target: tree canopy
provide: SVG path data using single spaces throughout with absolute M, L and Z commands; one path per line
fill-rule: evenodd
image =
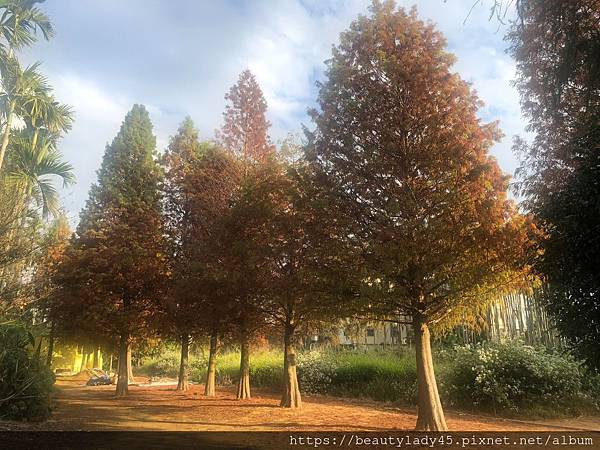
M 320 85 L 317 108 L 311 113 L 316 126 L 309 151 L 309 157 L 329 194 L 331 207 L 335 208 L 346 228 L 339 236 L 351 240 L 363 269 L 355 274 L 363 281 L 363 311 L 374 316 L 411 316 L 415 330 L 419 379 L 419 408 L 418 429 L 446 429 L 435 380 L 429 346 L 429 326 L 445 319 L 453 310 L 480 301 L 483 286 L 500 288 L 521 277 L 520 268 L 525 261 L 528 238 L 524 219 L 506 195 L 508 180 L 488 151 L 500 135 L 495 123 L 482 124 L 476 113 L 481 103 L 467 83 L 450 70 L 455 58 L 445 51 L 445 39 L 434 27 L 419 20 L 414 9 L 407 13 L 392 2 L 374 2 L 369 16 L 361 16 L 344 32 L 328 63 L 326 80 Z
M 123 395 L 127 393 L 127 354 L 132 336 L 144 335 L 164 288 L 167 274 L 166 253 L 161 213 L 159 184 L 162 174 L 155 160 L 155 139 L 152 133 L 152 126 L 146 109 L 140 105 L 135 105 L 125 118 L 118 134 L 106 149 L 101 168 L 98 174 L 98 183 L 90 188 L 90 195 L 71 243 L 67 250 L 57 278 L 64 290 L 64 297 L 55 310 L 61 315 L 61 323 L 77 323 L 84 330 L 88 329 L 101 336 L 119 335 L 119 381 L 116 394 Z
M 544 234 L 536 267 L 549 286 L 541 293 L 561 332 L 572 340 L 574 350 L 596 368 L 600 368 L 600 354 L 597 343 L 600 338 L 600 278 L 597 268 L 600 261 L 600 169 L 600 21 L 600 2 L 595 0 L 574 2 L 527 0 L 520 3 L 520 17 L 508 34 L 512 54 L 517 63 L 517 87 L 521 95 L 522 110 L 528 119 L 528 130 L 534 134 L 531 142 L 521 138 L 516 138 L 515 149 L 522 156 L 516 186 L 525 208 L 534 214 Z

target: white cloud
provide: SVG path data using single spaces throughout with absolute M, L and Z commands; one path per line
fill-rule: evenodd
M 99 120 L 103 122 L 107 121 L 112 122 L 115 117 L 122 117 L 127 110 L 128 101 L 125 99 L 119 99 L 109 93 L 104 91 L 92 80 L 78 76 L 72 73 L 66 73 L 58 76 L 54 84 L 54 88 L 57 96 L 62 102 L 71 105 L 78 114 L 79 118 Z
M 134 102 L 146 104 L 153 120 L 159 149 L 164 148 L 184 116 L 190 114 L 205 138 L 210 138 L 220 125 L 224 106 L 224 95 L 242 70 L 249 68 L 256 74 L 269 105 L 269 118 L 273 124 L 271 135 L 276 140 L 300 129 L 301 122 L 308 123 L 306 108 L 314 104 L 316 92 L 314 80 L 323 77 L 324 61 L 331 55 L 331 46 L 338 42 L 339 35 L 359 13 L 366 13 L 370 0 L 262 0 L 227 2 L 199 2 L 192 0 L 178 0 L 176 9 L 168 2 L 133 0 L 109 0 L 100 4 L 91 0 L 64 0 L 43 4 L 54 20 L 59 35 L 49 43 L 37 45 L 28 57 L 42 60 L 61 101 L 73 105 L 77 115 L 74 127 L 62 144 L 65 155 L 74 164 L 79 182 L 66 199 L 66 206 L 75 213 L 82 206 L 103 154 L 105 143 L 113 139 L 125 114 Z M 509 82 L 514 76 L 514 62 L 504 53 L 503 28 L 499 30 L 497 22 L 488 20 L 489 5 L 477 3 L 466 24 L 462 24 L 474 0 L 424 0 L 417 3 L 420 17 L 434 22 L 447 38 L 449 50 L 459 57 L 455 69 L 472 84 L 486 104 L 479 114 L 486 121 L 499 119 L 506 136 L 493 150 L 504 170 L 512 172 L 517 165 L 509 147 L 512 135 L 523 132 L 517 93 Z M 402 0 L 400 4 L 409 8 L 416 0 Z

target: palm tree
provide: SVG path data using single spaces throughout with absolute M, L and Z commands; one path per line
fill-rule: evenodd
M 0 149 L 0 171 L 2 168 L 6 152 L 9 143 L 11 130 L 13 126 L 15 115 L 23 116 L 29 111 L 36 111 L 39 107 L 39 103 L 46 97 L 50 95 L 51 89 L 45 77 L 38 72 L 39 62 L 29 66 L 23 70 L 15 57 L 10 57 L 6 65 L 0 65 L 1 85 L 2 92 L 0 94 L 0 107 L 4 117 L 4 127 Z
M 34 203 L 37 207 L 42 209 L 42 215 L 46 218 L 51 214 L 55 216 L 59 213 L 59 197 L 55 186 L 55 182 L 57 178 L 62 180 L 64 187 L 74 182 L 73 169 L 71 165 L 63 161 L 61 153 L 56 149 L 57 135 L 44 130 L 38 133 L 37 143 L 34 147 L 32 143 L 34 133 L 30 130 L 22 130 L 16 133 L 11 145 L 12 156 L 6 171 L 6 181 L 14 185 L 21 196 L 23 214 Z
M 67 105 L 58 103 L 53 96 L 44 91 L 35 93 L 20 106 L 27 128 L 33 131 L 32 143 L 32 148 L 36 147 L 40 130 L 46 130 L 57 137 L 71 129 L 73 118 L 73 112 L 71 107 Z
M 4 50 L 6 56 L 11 57 L 15 50 L 19 50 L 36 42 L 38 32 L 40 32 L 44 39 L 49 40 L 54 34 L 52 23 L 47 15 L 34 5 L 42 2 L 39 0 L 0 0 L 0 36 L 4 39 L 6 43 L 0 43 Z
M 2 116 L 2 123 L 4 127 L 0 149 L 0 170 L 1 170 L 8 145 L 16 109 L 19 107 L 18 102 L 27 100 L 27 96 L 32 96 L 30 89 L 34 87 L 49 89 L 47 82 L 37 71 L 38 63 L 22 70 L 14 52 L 34 43 L 40 34 L 48 41 L 54 34 L 53 27 L 47 15 L 34 5 L 44 0 L 0 0 L 0 74 L 2 78 L 0 105 Z

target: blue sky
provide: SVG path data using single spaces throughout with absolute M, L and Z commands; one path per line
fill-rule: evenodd
M 262 87 L 269 106 L 269 118 L 272 124 L 271 136 L 276 143 L 290 133 L 300 133 L 302 123 L 311 126 L 305 111 L 316 101 L 315 81 L 323 76 L 324 64 L 340 34 L 358 14 L 367 12 L 368 0 L 50 0 L 40 6 L 52 17 L 58 35 L 49 42 L 40 42 L 23 54 L 26 61 L 42 60 L 42 69 L 54 86 L 58 100 L 72 105 L 76 115 L 74 127 L 61 143 L 62 152 L 75 168 L 77 185 L 62 191 L 64 204 L 70 217 L 75 220 L 87 197 L 89 186 L 94 181 L 105 147 L 114 137 L 124 116 L 134 103 L 144 103 L 150 111 L 159 150 L 163 150 L 185 116 L 190 114 L 203 138 L 210 139 L 221 122 L 225 93 L 245 67 L 253 71 Z M 504 171 L 513 174 L 517 164 L 510 150 L 512 135 L 524 133 L 524 121 L 520 114 L 518 96 L 511 84 L 515 71 L 514 61 L 505 53 L 504 27 L 488 19 L 491 0 L 477 3 L 467 21 L 463 23 L 475 0 L 400 0 L 399 5 L 409 7 L 416 3 L 421 18 L 435 22 L 448 40 L 448 49 L 459 58 L 454 69 L 475 88 L 486 105 L 479 113 L 484 121 L 499 120 L 506 137 L 492 149 Z

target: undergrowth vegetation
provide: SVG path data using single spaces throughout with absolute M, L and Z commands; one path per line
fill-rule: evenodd
M 516 343 L 490 344 L 472 347 L 458 347 L 437 351 L 434 357 L 436 364 L 436 375 L 444 404 L 462 409 L 482 411 L 508 416 L 521 415 L 536 417 L 551 417 L 561 415 L 575 415 L 585 412 L 599 411 L 600 403 L 600 375 L 592 373 L 569 355 L 553 353 Z M 305 351 L 298 355 L 298 376 L 302 392 L 309 394 L 325 394 L 349 398 L 365 398 L 404 405 L 414 405 L 417 395 L 417 379 L 414 353 L 410 350 L 400 353 L 389 351 L 329 351 Z M 282 355 L 280 351 L 262 350 L 254 353 L 251 359 L 251 382 L 253 386 L 280 389 L 282 385 Z M 176 377 L 179 365 L 178 352 L 170 349 L 159 358 L 147 360 L 139 370 L 147 375 Z M 219 355 L 217 367 L 217 384 L 226 385 L 236 382 L 239 365 L 239 354 L 234 351 Z M 206 374 L 206 360 L 201 354 L 191 359 L 191 380 L 202 383 Z
M 50 369 L 42 363 L 39 356 L 33 352 L 34 337 L 23 328 L 18 326 L 0 326 L 0 419 L 26 420 L 45 420 L 50 414 L 51 393 L 53 388 L 54 377 Z

